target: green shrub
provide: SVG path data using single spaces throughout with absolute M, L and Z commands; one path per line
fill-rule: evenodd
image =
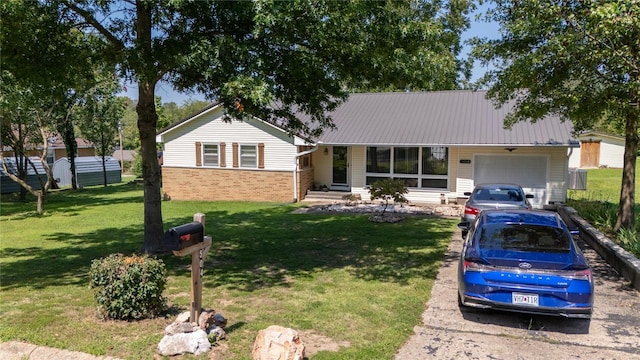
M 94 289 L 94 294 L 99 310 L 103 316 L 110 319 L 133 320 L 157 316 L 166 309 L 166 300 L 162 295 L 166 285 L 166 277 L 165 266 L 162 260 L 134 255 L 125 257 L 121 254 L 112 254 L 105 258 L 92 261 L 90 272 L 90 288 Z
M 408 202 L 405 196 L 408 192 L 408 190 L 403 180 L 397 179 L 386 178 L 384 179 L 378 180 L 371 185 L 369 191 L 371 196 L 371 200 L 380 199 L 386 202 L 382 214 L 384 215 L 390 200 L 392 200 L 396 203 L 403 204 Z

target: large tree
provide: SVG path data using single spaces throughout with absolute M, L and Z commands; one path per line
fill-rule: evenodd
M 257 116 L 268 121 L 279 119 L 279 124 L 292 132 L 314 136 L 333 124 L 326 114 L 347 97 L 350 88 L 417 90 L 454 89 L 462 66 L 456 57 L 460 50 L 460 33 L 469 25 L 466 16 L 471 0 L 339 1 L 322 0 L 316 1 L 223 1 L 141 0 L 121 1 L 59 0 L 60 10 L 80 27 L 98 33 L 112 45 L 105 55 L 119 64 L 123 76 L 138 85 L 137 115 L 143 165 L 144 201 L 144 253 L 162 252 L 161 239 L 163 234 L 160 186 L 160 170 L 157 160 L 155 135 L 158 121 L 155 101 L 155 87 L 162 80 L 170 83 L 180 90 L 197 90 L 227 107 L 230 117 Z M 294 116 L 295 111 L 306 112 L 312 120 L 304 124 Z
M 12 0 L 0 2 L 0 32 L 2 75 L 0 98 L 3 126 L 3 141 L 12 140 L 14 154 L 25 157 L 24 141 L 28 143 L 32 149 L 38 149 L 42 165 L 47 173 L 47 179 L 37 191 L 29 186 L 22 178 L 26 173 L 22 170 L 12 178 L 24 188 L 38 197 L 37 211 L 42 213 L 46 192 L 52 184 L 51 168 L 46 161 L 49 139 L 57 133 L 63 137 L 70 154 L 75 154 L 75 142 L 74 127 L 70 121 L 72 112 L 79 96 L 85 86 L 91 86 L 95 81 L 92 75 L 93 56 L 100 48 L 100 39 L 79 31 L 65 21 L 55 7 L 43 3 Z M 10 137 L 14 131 L 18 135 Z
M 496 68 L 488 73 L 481 82 L 490 86 L 488 94 L 499 105 L 515 99 L 516 106 L 505 122 L 508 127 L 517 121 L 536 121 L 548 114 L 554 114 L 572 122 L 576 131 L 593 128 L 603 121 L 623 124 L 625 139 L 624 164 L 618 214 L 615 230 L 622 228 L 633 229 L 634 223 L 636 161 L 639 139 L 638 126 L 640 91 L 640 1 L 605 0 L 601 1 L 566 0 L 517 1 L 508 0 L 492 0 L 493 6 L 486 15 L 486 19 L 500 24 L 500 39 L 478 39 L 473 52 L 474 56 L 486 65 L 490 63 Z

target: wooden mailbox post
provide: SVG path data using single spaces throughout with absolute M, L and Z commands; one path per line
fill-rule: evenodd
M 191 299 L 190 322 L 194 322 L 197 323 L 202 307 L 202 282 L 204 261 L 211 246 L 212 240 L 211 236 L 204 236 L 204 238 L 202 242 L 178 250 L 174 250 L 173 254 L 177 256 L 183 256 L 191 254 L 192 258 L 191 265 Z M 202 223 L 204 235 L 205 221 L 205 215 L 201 213 L 196 213 L 194 216 L 194 222 Z

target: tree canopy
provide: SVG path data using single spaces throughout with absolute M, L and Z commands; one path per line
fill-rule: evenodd
M 500 39 L 476 39 L 472 54 L 485 65 L 490 63 L 496 67 L 481 80 L 481 84 L 490 86 L 488 94 L 499 105 L 515 99 L 516 105 L 506 122 L 507 127 L 518 121 L 536 121 L 548 114 L 555 114 L 572 123 L 576 132 L 595 128 L 624 129 L 625 147 L 622 187 L 616 229 L 623 228 L 632 229 L 635 223 L 634 206 L 636 159 L 639 135 L 638 130 L 640 79 L 640 2 L 609 0 L 601 1 L 557 0 L 524 1 L 492 0 L 493 7 L 487 13 L 485 19 L 500 23 Z
M 277 118 L 285 129 L 303 135 L 314 136 L 333 124 L 326 113 L 344 100 L 352 89 L 436 90 L 456 88 L 458 77 L 463 73 L 464 63 L 456 59 L 460 51 L 460 34 L 468 25 L 467 14 L 472 0 L 336 1 L 298 1 L 287 2 L 266 0 L 248 1 L 96 1 L 51 0 L 50 4 L 79 29 L 100 35 L 110 46 L 103 52 L 104 56 L 119 65 L 121 76 L 138 84 L 137 122 L 142 156 L 145 202 L 143 251 L 149 252 L 161 251 L 162 222 L 159 167 L 157 163 L 155 135 L 158 123 L 154 90 L 160 79 L 172 84 L 179 90 L 196 90 L 225 105 L 231 117 L 254 115 L 270 122 Z M 294 116 L 298 110 L 308 114 L 312 122 L 304 123 Z

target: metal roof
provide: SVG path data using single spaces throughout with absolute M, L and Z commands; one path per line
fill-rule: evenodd
M 564 146 L 579 147 L 579 142 L 572 135 L 573 126 L 569 121 L 563 122 L 557 117 L 549 116 L 535 123 L 519 122 L 510 129 L 504 129 L 504 119 L 513 105 L 509 103 L 497 110 L 489 99 L 485 99 L 486 91 L 439 91 L 437 92 L 359 93 L 349 95 L 349 99 L 330 114 L 337 129 L 326 130 L 317 142 L 332 145 L 452 145 L 489 146 L 493 145 L 536 146 Z

